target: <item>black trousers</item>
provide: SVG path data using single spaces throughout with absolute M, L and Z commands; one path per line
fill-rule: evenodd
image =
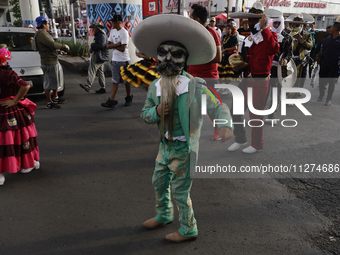
M 338 65 L 330 66 L 321 65 L 319 73 L 320 80 L 319 81 L 319 96 L 320 98 L 324 97 L 325 93 L 325 87 L 328 83 L 329 84 L 327 97 L 327 101 L 332 99 L 332 95 L 334 91 L 336 80 L 337 79 L 339 75 L 338 70 Z

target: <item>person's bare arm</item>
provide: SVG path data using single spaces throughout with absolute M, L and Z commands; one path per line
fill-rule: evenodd
M 136 56 L 140 58 L 144 58 L 145 55 L 144 54 L 140 52 L 136 52 Z
M 115 49 L 119 51 L 124 52 L 127 46 L 126 44 L 121 44 L 121 45 L 115 48 Z
M 226 48 L 224 49 L 222 53 L 225 53 L 227 51 L 237 50 L 237 46 L 232 46 L 234 47 Z
M 136 56 L 140 58 L 146 59 L 147 60 L 152 58 L 140 52 L 136 52 Z
M 221 46 L 216 46 L 217 48 L 217 50 L 215 58 L 208 63 L 220 63 L 222 59 L 222 53 Z
M 8 108 L 16 105 L 19 101 L 19 100 L 25 96 L 30 88 L 30 86 L 20 86 L 17 94 L 14 99 L 10 100 L 6 100 L 1 102 L 1 106 L 5 106 L 3 107 Z
M 121 46 L 121 42 L 117 42 L 115 45 L 113 42 L 109 41 L 108 44 L 107 48 L 110 49 L 116 49 Z

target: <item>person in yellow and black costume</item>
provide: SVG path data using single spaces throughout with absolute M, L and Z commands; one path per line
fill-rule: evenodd
M 225 28 L 224 27 L 225 33 L 225 34 L 222 38 L 222 44 L 223 48 L 222 55 L 222 60 L 220 64 L 219 62 L 218 69 L 220 79 L 222 82 L 236 80 L 240 77 L 240 73 L 233 70 L 232 66 L 229 62 L 229 58 L 231 54 L 237 53 L 238 40 L 236 35 L 232 34 L 233 28 L 232 24 L 227 24 Z
M 147 91 L 150 84 L 156 79 L 160 77 L 160 73 L 156 70 L 155 65 L 157 61 L 157 60 L 146 55 L 140 52 L 136 48 L 136 56 L 143 59 L 131 65 L 125 66 L 127 67 L 122 66 L 121 69 L 121 75 L 123 80 L 128 82 L 132 84 L 133 86 L 137 87 L 141 86 L 145 88 L 146 92 Z

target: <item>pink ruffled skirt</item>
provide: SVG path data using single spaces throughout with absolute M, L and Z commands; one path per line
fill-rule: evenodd
M 23 169 L 35 167 L 35 161 L 39 161 L 39 150 L 37 140 L 37 133 L 34 122 L 34 117 L 33 117 L 36 106 L 33 102 L 28 99 L 25 99 L 20 101 L 17 105 L 6 109 L 5 107 L 0 106 L 0 173 L 6 172 L 15 173 Z M 9 100 L 10 98 L 0 100 Z

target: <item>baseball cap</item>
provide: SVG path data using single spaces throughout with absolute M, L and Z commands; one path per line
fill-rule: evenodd
M 214 21 L 216 21 L 215 17 L 213 17 L 209 20 L 212 21 L 216 22 Z
M 123 19 L 121 15 L 119 14 L 114 14 L 111 20 L 111 21 L 115 22 L 116 21 L 123 21 Z
M 35 21 L 36 21 L 37 27 L 41 27 L 42 26 L 42 22 L 46 20 L 47 19 L 43 16 L 38 16 L 40 17 L 37 17 Z

